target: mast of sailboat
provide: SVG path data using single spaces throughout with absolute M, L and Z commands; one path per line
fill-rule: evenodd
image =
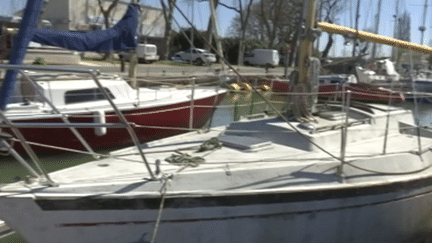
M 378 4 L 377 13 L 375 17 L 375 28 L 374 33 L 377 34 L 378 34 L 379 30 L 380 14 L 382 2 L 382 0 L 379 0 Z M 372 60 L 374 60 L 376 55 L 376 51 L 377 43 L 374 42 L 372 52 Z
M 356 15 L 355 20 L 355 29 L 358 30 L 358 25 L 360 14 L 359 16 L 360 4 L 360 0 L 358 0 L 357 3 Z M 354 40 L 353 47 L 353 51 L 352 56 L 355 57 L 356 47 L 356 43 L 357 45 L 355 38 Z
M 130 53 L 129 67 L 129 71 L 128 75 L 132 80 L 132 85 L 135 89 L 137 86 L 136 78 L 137 68 L 137 54 L 136 49 L 132 49 L 128 52 Z M 137 4 L 137 0 L 131 0 L 131 4 Z M 139 40 L 138 41 L 139 43 Z
M 311 56 L 312 52 L 312 44 L 310 39 L 311 35 L 311 29 L 315 27 L 315 18 L 316 0 L 308 0 L 304 2 L 304 20 L 303 18 L 304 24 L 304 32 L 300 42 L 299 49 L 299 58 L 298 73 L 299 71 L 298 83 L 306 85 L 308 82 L 308 75 L 310 64 L 309 60 Z
M 26 7 L 24 12 L 20 26 L 19 31 L 15 39 L 12 53 L 10 59 L 9 64 L 16 65 L 16 64 L 20 65 L 25 57 L 26 51 L 29 44 L 32 39 L 40 16 L 40 12 L 43 6 L 44 0 L 38 0 L 36 1 L 27 1 Z M 12 95 L 13 91 L 15 87 L 16 78 L 18 74 L 18 70 L 7 70 L 1 89 L 0 96 L 0 109 L 3 110 L 5 109 Z
M 398 39 L 398 29 L 399 21 L 398 23 L 399 15 L 399 0 L 397 0 L 396 3 L 395 15 L 393 15 L 394 19 L 394 28 L 393 37 Z M 392 50 L 392 59 L 393 61 L 396 60 L 396 47 L 393 47 Z
M 319 31 L 315 29 L 316 21 L 315 17 L 316 11 L 316 0 L 305 0 L 303 7 L 303 18 L 300 27 L 299 59 L 298 64 L 298 69 L 293 73 L 294 93 L 299 95 L 292 95 L 293 109 L 294 116 L 301 122 L 305 122 L 314 121 L 312 114 L 314 110 L 316 101 L 316 86 L 313 81 L 317 81 L 317 72 L 310 72 L 320 67 L 316 67 L 318 60 L 312 58 L 312 48 L 313 42 L 318 35 Z M 312 94 L 315 93 L 315 95 L 310 96 L 306 96 L 303 94 Z
M 217 21 L 215 8 L 214 4 L 214 0 L 209 0 L 210 5 L 211 15 L 213 27 L 213 34 L 215 38 L 216 44 L 217 49 L 219 57 L 223 57 L 223 55 L 221 41 L 218 34 L 218 26 Z M 223 71 L 224 69 L 223 61 L 221 60 L 220 60 L 219 61 L 222 66 L 221 67 Z
M 426 15 L 428 4 L 427 6 L 427 1 L 429 0 L 425 0 L 424 7 L 424 9 L 422 21 L 422 25 L 420 26 L 419 27 L 419 31 L 421 32 L 421 36 L 420 43 L 422 46 L 424 42 L 424 33 L 426 29 L 425 23 L 426 19 Z

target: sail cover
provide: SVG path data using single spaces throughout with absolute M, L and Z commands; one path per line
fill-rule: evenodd
M 84 33 L 80 32 L 59 31 L 42 29 L 36 29 L 32 41 L 42 44 L 61 47 L 72 50 L 83 51 L 97 51 L 120 50 L 126 50 L 135 48 L 137 44 L 136 33 L 138 22 L 138 14 L 139 6 L 135 4 L 130 4 L 128 10 L 124 16 L 116 25 L 109 29 L 105 30 Z
M 119 50 L 128 50 L 136 47 L 137 43 L 136 34 L 138 23 L 138 16 L 139 6 L 136 4 L 130 4 L 128 10 L 124 16 L 115 26 L 110 29 L 86 33 L 62 31 L 44 30 L 37 29 L 37 25 L 42 5 L 45 0 L 28 0 L 21 23 L 19 31 L 15 40 L 11 58 L 8 64 L 21 64 L 25 56 L 30 41 L 37 42 L 43 44 L 81 51 L 96 51 Z M 9 102 L 14 91 L 18 71 L 14 70 L 7 70 L 7 72 L 1 88 L 0 99 L 0 109 L 4 110 Z

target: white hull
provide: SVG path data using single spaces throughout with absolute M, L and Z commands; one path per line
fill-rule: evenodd
M 248 242 L 409 242 L 427 240 L 432 229 L 432 130 L 418 127 L 414 124 L 412 113 L 403 109 L 373 104 L 353 104 L 349 107 L 342 107 L 337 104 L 327 103 L 316 106 L 318 111 L 314 116 L 315 122 L 286 121 L 282 118 L 263 114 L 244 118 L 225 127 L 212 128 L 208 131 L 194 132 L 149 142 L 139 147 L 133 147 L 113 152 L 105 158 L 50 173 L 49 178 L 56 183 L 47 184 L 48 178 L 43 176 L 3 186 L 0 190 L 0 218 L 30 243 L 53 242 L 131 242 L 150 242 L 155 235 L 155 242 Z
M 300 200 L 296 202 L 278 203 L 274 201 L 266 201 L 267 196 L 251 196 L 257 199 L 256 203 L 243 201 L 246 205 L 229 205 L 230 201 L 217 198 L 213 201 L 215 204 L 226 201 L 228 205 L 214 206 L 199 206 L 201 199 L 176 199 L 190 204 L 186 205 L 169 206 L 170 198 L 166 200 L 155 242 L 324 242 L 414 242 L 429 237 L 432 229 L 432 199 L 431 186 L 426 189 L 414 189 L 395 193 L 359 196 L 349 196 L 338 199 L 316 200 Z M 19 233 L 29 242 L 102 242 L 106 243 L 131 242 L 149 242 L 154 231 L 159 209 L 127 209 L 135 206 L 142 207 L 147 204 L 144 199 L 137 199 L 136 203 L 124 203 L 125 209 L 75 210 L 43 210 L 32 200 L 22 199 L 7 203 L 8 199 L 1 199 L 1 205 L 10 205 L 10 208 L 4 208 L 8 213 L 2 216 L 12 228 L 20 228 Z M 158 207 L 158 204 L 150 204 L 146 206 Z M 278 197 L 274 195 L 270 195 L 271 200 Z M 354 189 L 347 194 L 353 194 Z M 295 195 L 287 197 L 293 199 Z M 208 204 L 209 200 L 204 199 Z

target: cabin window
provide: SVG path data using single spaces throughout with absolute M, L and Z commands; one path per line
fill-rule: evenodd
M 97 87 L 93 89 L 75 90 L 71 91 L 67 91 L 65 94 L 65 104 L 70 104 L 87 102 L 94 101 L 102 100 L 106 100 L 106 98 L 102 92 Z M 106 88 L 103 89 L 107 92 L 110 99 L 114 99 L 115 98 L 113 94 Z

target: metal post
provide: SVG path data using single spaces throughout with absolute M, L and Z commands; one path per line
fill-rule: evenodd
M 13 124 L 4 114 L 0 109 L 0 117 L 10 128 L 14 134 L 21 142 L 21 144 L 37 168 L 40 172 L 46 179 L 49 185 L 52 186 L 56 186 L 55 182 L 51 180 L 48 174 L 40 164 L 40 162 L 38 158 L 30 146 L 27 142 L 22 134 Z
M 148 172 L 154 181 L 155 177 L 147 161 L 143 152 L 139 145 L 140 143 L 138 138 L 136 134 L 133 129 L 119 109 L 117 107 L 114 102 L 110 99 L 108 94 L 99 81 L 97 77 L 97 75 L 94 71 L 90 71 L 90 74 L 98 87 L 107 99 L 108 103 L 109 102 L 120 121 L 126 125 L 126 128 L 130 135 L 132 139 L 132 140 L 136 146 L 141 157 L 148 171 Z
M 9 143 L 8 143 L 3 139 L 1 139 L 1 143 L 15 159 L 25 167 L 31 174 L 37 178 L 40 178 L 40 176 L 25 160 L 11 147 Z
M 66 124 L 70 124 L 70 123 L 66 116 L 57 109 L 54 104 L 43 95 L 39 89 L 34 81 L 30 78 L 21 70 L 20 71 L 21 75 L 32 85 L 34 89 L 43 100 L 50 106 L 53 111 L 61 116 L 62 121 Z M 99 155 L 98 157 L 93 150 L 83 137 L 81 135 L 75 127 L 70 127 L 71 132 L 75 135 L 75 136 L 87 150 L 87 151 L 91 153 L 95 159 L 99 159 Z
M 191 100 L 190 103 L 190 112 L 189 125 L 189 129 L 193 130 L 193 121 L 194 105 L 194 101 L 195 85 L 195 77 L 193 77 L 191 82 L 192 86 Z
M 349 121 L 349 110 L 350 102 L 351 92 L 349 89 L 347 92 L 346 104 L 343 104 L 343 106 L 345 114 L 345 122 L 341 130 L 342 131 L 341 136 L 341 164 L 338 168 L 338 174 L 341 175 L 343 171 L 343 166 L 345 162 L 346 149 L 347 141 L 347 137 Z

